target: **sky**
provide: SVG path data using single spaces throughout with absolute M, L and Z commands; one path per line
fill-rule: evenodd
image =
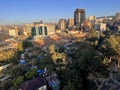
M 113 15 L 118 12 L 120 12 L 120 0 L 0 0 L 0 24 L 18 24 L 31 23 L 35 21 L 38 21 L 43 20 L 43 22 L 55 22 L 62 18 L 68 19 L 69 18 L 73 18 L 74 16 L 74 12 L 76 8 L 82 8 L 86 10 L 86 15 L 87 17 L 93 15 L 98 17 L 99 16 L 106 16 Z

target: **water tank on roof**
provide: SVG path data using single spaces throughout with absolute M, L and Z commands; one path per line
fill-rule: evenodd
M 44 73 L 44 70 L 37 70 L 37 73 L 40 74 Z
M 22 64 L 26 64 L 26 61 L 24 60 L 20 60 L 21 65 Z

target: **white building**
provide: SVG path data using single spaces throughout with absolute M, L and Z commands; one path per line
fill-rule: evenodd
M 31 32 L 34 39 L 36 39 L 48 36 L 56 34 L 55 33 L 55 25 L 53 24 L 38 24 L 40 25 L 35 25 L 31 28 Z
M 100 31 L 106 31 L 106 23 L 100 23 Z
M 14 36 L 12 37 L 18 36 L 18 31 L 17 33 L 16 29 L 10 29 L 9 32 L 9 36 Z
M 89 21 L 95 21 L 96 19 L 96 17 L 94 16 L 90 16 L 88 17 Z
M 106 29 L 106 23 L 95 23 L 94 27 L 96 30 L 105 31 Z

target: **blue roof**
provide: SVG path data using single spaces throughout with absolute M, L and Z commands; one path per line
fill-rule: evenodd
M 40 74 L 44 73 L 44 70 L 37 70 L 37 73 Z
M 49 85 L 53 87 L 56 86 L 56 82 L 55 81 L 51 81 L 50 80 Z
M 22 64 L 26 64 L 26 61 L 24 60 L 20 60 L 21 65 Z

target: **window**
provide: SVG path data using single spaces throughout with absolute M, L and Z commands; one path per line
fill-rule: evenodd
M 40 26 L 39 28 L 38 26 L 39 35 L 42 35 L 42 26 Z
M 35 36 L 36 34 L 36 28 L 34 27 L 32 27 L 32 36 Z
M 48 35 L 47 28 L 45 25 L 44 29 L 45 35 Z

